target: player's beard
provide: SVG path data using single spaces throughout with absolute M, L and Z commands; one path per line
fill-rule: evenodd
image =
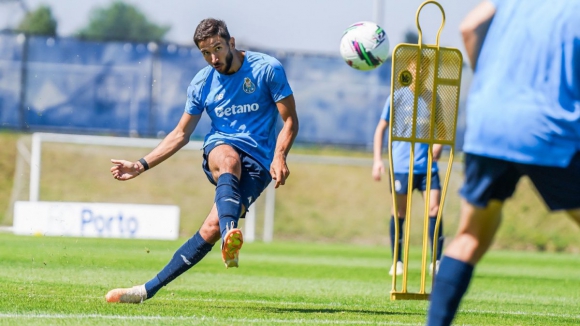
M 231 67 L 233 60 L 233 54 L 230 47 L 228 54 L 226 55 L 225 62 L 225 67 L 223 73 L 227 75 Z

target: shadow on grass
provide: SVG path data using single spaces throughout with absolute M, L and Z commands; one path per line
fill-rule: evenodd
M 326 308 L 321 309 L 319 308 L 290 308 L 268 307 L 262 307 L 257 310 L 273 313 L 281 313 L 286 314 L 286 313 L 323 314 L 350 314 L 373 315 L 379 316 L 398 315 L 403 315 L 407 316 L 411 315 L 422 316 L 425 314 L 424 313 L 403 311 L 383 311 L 360 309 L 350 310 L 352 309 Z

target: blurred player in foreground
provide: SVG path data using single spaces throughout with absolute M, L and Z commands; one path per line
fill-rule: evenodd
M 461 27 L 466 49 L 475 74 L 467 104 L 467 124 L 464 147 L 465 157 L 465 180 L 461 190 L 462 200 L 461 219 L 457 235 L 447 248 L 436 277 L 427 320 L 427 325 L 450 325 L 471 280 L 474 267 L 489 248 L 500 223 L 503 202 L 512 195 L 519 179 L 525 174 L 529 177 L 550 210 L 565 210 L 580 225 L 580 0 L 556 1 L 530 0 L 494 0 L 483 2 L 467 15 Z
M 138 161 L 112 160 L 111 172 L 114 178 L 121 181 L 130 180 L 167 159 L 187 144 L 203 112 L 207 112 L 212 122 L 212 129 L 205 137 L 203 157 L 203 168 L 210 182 L 216 185 L 214 205 L 198 232 L 177 250 L 171 260 L 158 274 L 145 284 L 132 287 L 111 290 L 106 296 L 106 302 L 139 303 L 152 297 L 164 286 L 199 262 L 211 249 L 218 240 L 222 239 L 222 258 L 226 267 L 238 267 L 238 255 L 243 243 L 242 232 L 237 228 L 239 219 L 273 179 L 276 187 L 284 184 L 290 173 L 285 160 L 299 129 L 294 98 L 284 70 L 279 61 L 272 57 L 261 53 L 236 50 L 234 38 L 230 36 L 224 21 L 209 18 L 204 20 L 197 26 L 193 39 L 209 66 L 197 73 L 188 87 L 185 111 L 175 129 L 150 153 Z M 275 133 L 278 115 L 285 123 L 277 137 Z
M 407 205 L 408 192 L 409 170 L 411 143 L 400 141 L 393 141 L 391 153 L 394 167 L 395 199 L 397 203 L 397 216 L 396 223 L 398 223 L 399 229 L 397 262 L 390 267 L 389 275 L 395 274 L 399 275 L 403 274 L 402 251 L 403 227 L 406 215 Z M 441 155 L 442 145 L 436 144 L 433 148 L 433 160 L 431 168 L 431 183 L 429 199 L 429 235 L 432 248 L 437 216 L 440 205 L 441 189 L 437 161 Z M 382 158 L 383 142 L 385 133 L 388 129 L 391 110 L 391 97 L 389 97 L 385 104 L 379 121 L 375 130 L 373 146 L 374 159 L 373 161 L 372 176 L 375 181 L 380 181 L 385 169 Z M 416 143 L 414 150 L 413 181 L 412 191 L 416 189 L 422 192 L 424 199 L 427 188 L 427 170 L 429 145 L 424 143 Z M 415 81 L 408 86 L 397 90 L 395 94 L 395 107 L 407 110 L 413 110 L 412 100 L 414 96 L 414 89 Z M 428 107 L 431 99 L 423 96 L 418 99 L 418 115 L 417 119 L 418 123 L 429 123 L 430 119 Z M 438 236 L 435 271 L 437 271 L 443 246 L 443 224 L 441 220 Z M 394 258 L 395 238 L 395 212 L 392 212 L 390 223 L 391 250 Z M 406 129 L 410 136 L 412 124 L 403 123 Z M 413 75 L 414 81 L 415 64 L 411 64 L 408 69 Z M 425 57 L 423 64 L 428 67 L 430 62 Z M 412 116 L 411 112 L 404 116 Z M 434 270 L 431 265 L 429 271 Z

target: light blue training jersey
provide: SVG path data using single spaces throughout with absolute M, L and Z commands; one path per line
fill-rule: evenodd
M 205 136 L 204 146 L 217 142 L 227 143 L 243 151 L 254 158 L 268 170 L 272 161 L 276 142 L 276 124 L 279 114 L 276 103 L 292 94 L 284 69 L 278 60 L 268 55 L 256 52 L 246 51 L 240 70 L 230 75 L 221 74 L 209 65 L 196 74 L 187 90 L 187 99 L 185 107 L 185 112 L 192 115 L 199 115 L 206 111 L 212 122 L 212 130 Z
M 575 153 L 580 150 L 580 0 L 493 0 L 496 11 L 480 53 L 467 103 L 467 123 L 464 147 L 464 152 L 526 164 L 566 167 Z
M 410 142 L 398 141 L 393 141 L 392 146 L 392 153 L 390 153 L 393 160 L 393 169 L 394 173 L 409 173 L 411 144 Z M 414 161 L 413 174 L 426 174 L 427 172 L 429 145 L 424 143 L 415 143 L 414 154 Z M 407 88 L 401 88 L 395 92 L 395 106 L 403 110 L 408 110 L 412 112 L 413 108 L 412 106 L 401 107 L 402 103 L 396 101 L 402 101 L 406 98 L 413 98 L 413 94 L 411 90 Z M 430 120 L 429 112 L 429 107 L 423 98 L 419 98 L 417 103 L 418 107 L 418 115 L 417 120 L 419 124 L 423 121 L 428 124 Z M 391 98 L 390 95 L 385 104 L 380 118 L 388 122 L 390 121 Z M 411 137 L 411 132 L 412 124 L 403 124 L 405 127 L 401 134 Z M 436 162 L 432 162 L 432 173 L 438 171 L 438 167 Z M 412 116 L 412 113 L 402 115 L 403 116 Z M 408 94 L 401 94 L 398 92 L 404 92 Z

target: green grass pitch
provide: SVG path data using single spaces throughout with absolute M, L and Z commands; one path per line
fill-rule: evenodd
M 217 247 L 199 264 L 159 292 L 155 298 L 138 305 L 107 304 L 103 297 L 110 288 L 137 285 L 151 278 L 168 260 L 185 239 L 173 241 L 98 239 L 55 237 L 24 237 L 0 233 L 0 325 L 308 325 L 420 325 L 425 323 L 427 301 L 390 301 L 389 252 L 385 247 L 305 243 L 246 243 L 240 253 L 240 269 L 224 269 Z M 580 325 L 580 260 L 577 255 L 567 254 L 491 251 L 478 267 L 469 292 L 455 321 L 459 325 Z

